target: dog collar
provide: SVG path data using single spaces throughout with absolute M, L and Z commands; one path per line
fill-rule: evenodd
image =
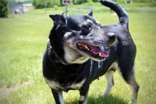
M 49 49 L 48 50 L 50 55 L 54 55 L 55 59 L 55 62 L 60 63 L 64 65 L 68 65 L 68 62 L 67 62 L 63 59 L 59 57 L 57 53 L 55 51 L 50 44 L 49 42 L 49 48 L 48 46 Z
M 60 58 L 54 50 L 53 48 L 52 51 L 54 54 L 57 60 L 57 62 L 59 62 L 65 65 L 69 65 L 68 64 L 64 59 Z

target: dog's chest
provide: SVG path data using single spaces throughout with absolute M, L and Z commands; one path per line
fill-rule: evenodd
M 45 78 L 46 81 L 50 88 L 58 90 L 56 89 L 66 90 L 64 91 L 71 89 L 80 89 L 83 85 L 85 83 L 86 79 L 82 79 L 80 82 L 76 82 L 70 83 L 72 82 L 68 83 L 61 83 L 57 81 L 51 80 L 49 80 Z

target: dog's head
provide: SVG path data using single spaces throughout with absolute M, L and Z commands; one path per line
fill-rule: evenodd
M 109 54 L 110 48 L 115 40 L 115 35 L 112 33 L 108 33 L 106 32 L 104 27 L 103 27 L 95 21 L 91 15 L 74 15 L 70 16 L 58 15 L 50 15 L 54 23 L 54 25 L 49 36 L 50 42 L 57 55 L 68 63 L 83 63 L 89 59 L 90 58 L 97 61 L 104 60 L 109 56 Z

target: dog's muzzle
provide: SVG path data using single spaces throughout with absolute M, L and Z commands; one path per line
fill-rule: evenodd
M 109 49 L 100 44 L 101 45 L 95 45 L 85 42 L 77 42 L 76 45 L 79 50 L 91 56 L 92 57 L 97 59 L 102 60 L 108 57 L 109 55 Z

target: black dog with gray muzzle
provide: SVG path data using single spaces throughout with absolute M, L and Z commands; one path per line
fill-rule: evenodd
M 74 15 L 70 16 L 58 15 L 50 15 L 50 16 L 54 22 L 54 25 L 50 33 L 49 37 L 49 41 L 43 60 L 43 74 L 45 79 L 52 91 L 56 104 L 64 104 L 62 93 L 63 91 L 74 90 L 79 90 L 80 96 L 79 104 L 87 104 L 87 97 L 89 89 L 90 83 L 105 73 L 108 81 L 108 85 L 105 92 L 104 91 L 104 96 L 108 95 L 114 83 L 113 78 L 113 73 L 116 65 L 117 65 L 125 81 L 131 86 L 132 90 L 132 104 L 137 104 L 137 98 L 139 87 L 135 79 L 134 70 L 134 64 L 136 53 L 136 47 L 131 37 L 128 27 L 128 16 L 124 9 L 115 3 L 108 1 L 102 0 L 101 3 L 116 12 L 119 18 L 119 24 L 106 26 L 103 26 L 97 23 L 95 19 L 92 17 L 92 13 L 89 13 L 89 15 Z

